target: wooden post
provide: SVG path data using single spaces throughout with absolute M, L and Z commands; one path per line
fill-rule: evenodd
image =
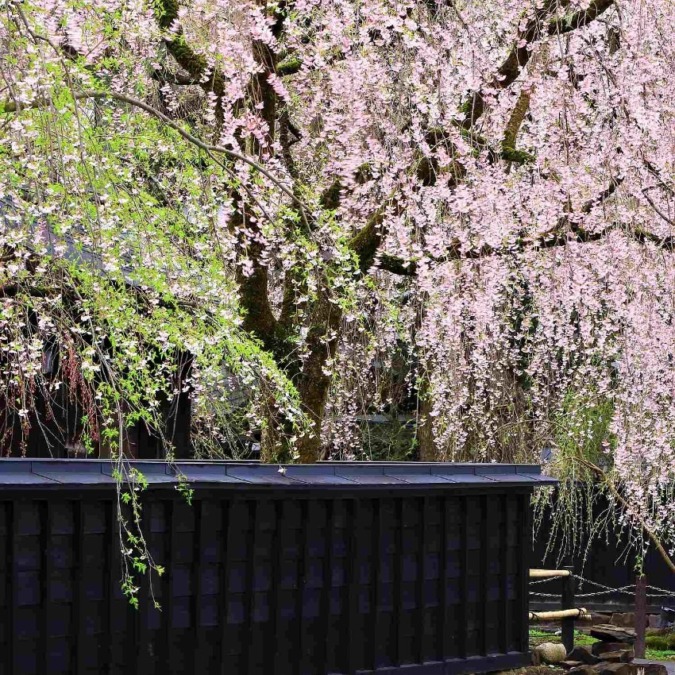
M 569 570 L 569 575 L 562 577 L 562 603 L 561 607 L 563 610 L 574 609 L 575 580 L 573 574 L 573 566 L 566 566 L 562 569 Z M 574 617 L 562 619 L 562 642 L 565 647 L 567 653 L 571 652 L 574 647 Z
M 635 605 L 635 630 L 636 634 L 635 651 L 636 658 L 645 658 L 645 640 L 647 616 L 646 611 L 646 590 L 647 584 L 645 575 L 641 575 L 636 578 Z

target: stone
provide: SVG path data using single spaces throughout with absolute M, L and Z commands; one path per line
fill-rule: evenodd
M 601 656 L 607 652 L 614 652 L 633 648 L 631 644 L 626 642 L 594 642 L 591 647 L 591 652 L 596 656 Z
M 665 665 L 657 663 L 641 663 L 636 665 L 638 669 L 638 675 L 668 675 L 668 671 Z
M 621 662 L 626 663 L 631 662 L 634 658 L 634 649 L 628 649 L 626 650 L 621 650 L 604 652 L 602 655 L 602 660 L 610 662 Z
M 567 655 L 566 659 L 583 663 L 583 664 L 592 665 L 600 662 L 602 660 L 598 656 L 594 655 L 588 647 L 582 646 L 575 646 Z
M 602 662 L 593 667 L 596 672 L 600 675 L 637 675 L 637 665 L 629 663 L 614 663 Z
M 568 670 L 572 670 L 586 664 L 581 663 L 583 662 L 566 659 L 566 660 L 561 662 L 559 665 Z
M 653 628 L 662 628 L 664 623 L 662 617 L 658 614 L 648 614 L 648 627 Z
M 612 625 L 619 627 L 629 627 L 633 628 L 635 625 L 635 615 L 631 612 L 626 613 L 612 613 L 609 623 Z
M 538 655 L 540 659 L 540 663 L 553 664 L 560 663 L 565 660 L 567 655 L 565 647 L 560 643 L 555 643 L 547 642 L 539 645 L 533 649 L 533 655 Z M 538 665 L 536 662 L 534 665 Z
M 583 664 L 579 666 L 572 669 L 567 672 L 569 673 L 573 673 L 576 675 L 597 675 L 597 672 L 592 665 Z
M 635 618 L 635 613 L 631 612 L 624 613 L 616 613 L 612 614 L 609 623 L 612 625 L 619 627 L 623 627 L 634 628 L 636 619 Z M 649 617 L 646 617 L 645 622 L 645 627 L 649 627 Z
M 591 612 L 591 620 L 592 624 L 609 624 L 611 621 L 611 614 L 598 612 Z
M 627 627 L 619 627 L 607 624 L 602 624 L 591 627 L 590 631 L 590 635 L 602 641 L 609 642 L 625 642 L 634 643 L 636 638 L 635 630 Z
M 632 623 L 628 624 L 624 623 L 624 618 L 627 614 L 619 613 L 613 613 L 610 619 L 609 624 L 619 627 L 628 626 L 632 626 Z

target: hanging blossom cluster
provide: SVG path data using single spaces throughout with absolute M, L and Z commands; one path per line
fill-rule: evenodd
M 309 460 L 330 456 L 368 456 L 368 417 L 404 413 L 414 421 L 410 452 L 427 459 L 538 460 L 542 447 L 554 448 L 552 470 L 570 476 L 591 464 L 619 485 L 629 501 L 628 518 L 669 538 L 675 518 L 669 492 L 674 470 L 672 289 L 675 176 L 674 7 L 663 0 L 543 0 L 529 1 L 349 0 L 88 2 L 53 0 L 48 3 L 5 3 L 0 31 L 2 104 L 0 197 L 2 205 L 2 376 L 24 435 L 35 430 L 35 390 L 66 387 L 94 419 L 110 419 L 114 405 L 160 426 L 160 399 L 188 392 L 193 401 L 193 433 L 203 447 L 223 448 L 234 429 L 261 428 L 264 457 Z M 61 358 L 60 376 L 44 375 L 45 347 L 56 343 Z M 177 383 L 175 362 L 190 354 L 190 374 Z

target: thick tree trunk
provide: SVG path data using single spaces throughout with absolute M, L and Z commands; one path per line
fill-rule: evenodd
M 265 461 L 289 460 L 293 456 L 297 457 L 301 463 L 314 463 L 322 457 L 321 436 L 322 425 L 332 375 L 325 373 L 326 361 L 334 356 L 338 342 L 342 313 L 338 306 L 330 302 L 330 292 L 325 288 L 319 290 L 319 296 L 312 308 L 307 344 L 309 353 L 302 365 L 297 367 L 299 374 L 295 381 L 303 410 L 312 424 L 311 429 L 295 441 L 294 447 L 290 447 L 289 434 L 290 430 L 284 420 L 276 417 L 271 413 L 263 433 L 261 444 L 261 458 Z M 297 368 L 286 362 L 286 368 L 290 375 Z M 282 356 L 277 355 L 277 360 L 283 360 Z M 269 405 L 270 411 L 274 410 L 273 405 Z
M 428 391 L 428 382 L 425 376 L 420 388 L 419 395 L 420 399 L 418 416 L 417 435 L 417 439 L 419 446 L 419 455 L 420 461 L 426 461 L 430 462 L 439 460 L 439 452 L 434 440 L 432 421 L 430 414 L 432 409 L 432 400 Z

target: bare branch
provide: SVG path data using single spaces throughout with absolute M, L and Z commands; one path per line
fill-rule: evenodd
M 669 217 L 657 206 L 648 193 L 648 188 L 643 188 L 642 192 L 645 198 L 652 208 L 664 221 L 673 226 L 675 226 L 675 220 Z
M 547 18 L 556 8 L 559 4 L 558 0 L 546 0 L 541 7 L 536 10 L 523 30 L 519 31 L 513 46 L 499 68 L 495 76 L 489 84 L 490 88 L 501 90 L 508 88 L 516 79 L 530 60 L 533 54 L 532 45 L 544 35 L 553 35 L 572 31 L 586 25 L 601 15 L 614 4 L 614 0 L 594 0 L 587 10 L 578 12 L 568 17 L 550 22 L 547 26 L 543 24 Z M 466 129 L 472 128 L 483 114 L 486 106 L 482 91 L 472 92 L 461 107 L 461 111 L 465 113 L 466 117 L 463 123 Z
M 548 35 L 554 35 L 567 33 L 582 27 L 586 25 L 594 20 L 614 5 L 614 0 L 594 0 L 586 10 L 581 10 L 570 15 L 565 16 L 549 23 L 548 28 Z

